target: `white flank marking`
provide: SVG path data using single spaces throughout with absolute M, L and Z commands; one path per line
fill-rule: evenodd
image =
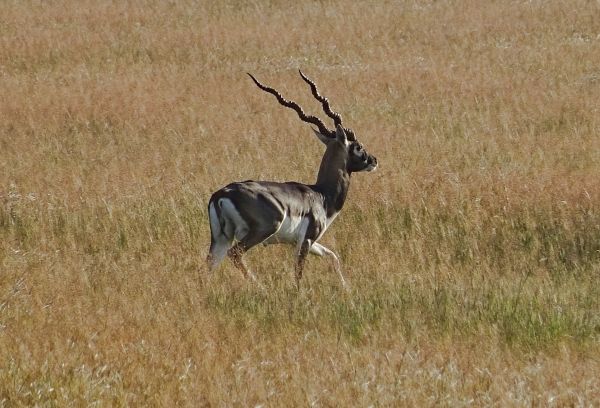
M 297 217 L 286 215 L 279 228 L 264 244 L 284 243 L 293 244 L 297 243 L 299 239 L 303 239 L 309 224 L 308 218 L 296 216 Z
M 222 233 L 220 224 L 216 211 L 214 207 L 214 203 L 211 202 L 209 208 L 209 218 L 211 229 L 212 235 L 213 233 L 213 238 L 217 238 Z
M 222 198 L 218 201 L 223 215 L 227 221 L 232 223 L 233 230 L 235 238 L 238 240 L 242 239 L 248 232 L 249 228 L 247 224 L 240 214 L 231 200 L 227 198 Z

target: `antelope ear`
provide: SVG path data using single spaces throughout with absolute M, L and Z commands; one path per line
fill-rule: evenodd
M 341 125 L 337 125 L 336 128 L 336 139 L 341 143 L 345 145 L 347 145 L 348 140 L 347 137 L 346 133 L 344 129 Z
M 317 130 L 311 127 L 311 128 L 320 141 L 326 145 L 327 145 L 334 139 L 330 137 L 325 135 L 324 135 Z

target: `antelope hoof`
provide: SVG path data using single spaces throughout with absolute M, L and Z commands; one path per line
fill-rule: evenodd
M 351 292 L 351 288 L 349 284 L 345 281 L 342 281 L 342 288 L 346 293 L 350 293 Z

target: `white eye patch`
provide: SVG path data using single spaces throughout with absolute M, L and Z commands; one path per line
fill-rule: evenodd
M 361 157 L 363 150 L 361 146 L 357 145 L 356 144 L 353 148 L 353 154 L 356 156 Z

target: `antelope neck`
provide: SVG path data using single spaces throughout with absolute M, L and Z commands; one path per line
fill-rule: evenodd
M 323 195 L 327 218 L 341 211 L 346 199 L 350 184 L 350 175 L 346 169 L 346 160 L 338 155 L 332 155 L 326 152 L 322 160 L 314 189 Z

